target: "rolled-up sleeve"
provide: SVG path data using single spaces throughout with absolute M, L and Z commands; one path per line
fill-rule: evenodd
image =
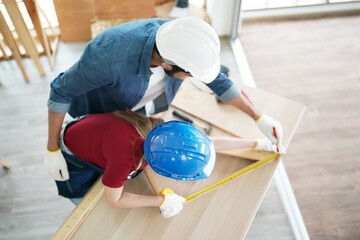
M 113 80 L 109 58 L 105 47 L 92 41 L 85 49 L 83 54 L 80 59 L 70 68 L 66 71 L 60 74 L 51 82 L 50 87 L 51 87 L 50 94 L 47 105 L 49 109 L 57 113 L 66 113 L 69 109 L 73 98 L 100 87 L 111 84 Z
M 227 102 L 231 101 L 231 100 L 240 95 L 241 91 L 231 80 L 226 77 L 226 75 L 220 72 L 215 80 L 208 84 L 207 85 L 222 101 Z

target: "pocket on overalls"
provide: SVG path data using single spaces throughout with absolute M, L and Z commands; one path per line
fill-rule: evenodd
M 100 173 L 90 167 L 86 165 L 82 165 L 81 159 L 76 159 L 76 156 L 71 156 L 65 153 L 64 152 L 64 157 L 67 163 L 69 174 L 69 179 L 66 181 L 56 181 L 57 186 L 59 195 L 63 196 L 67 198 L 79 198 L 84 196 L 101 175 Z

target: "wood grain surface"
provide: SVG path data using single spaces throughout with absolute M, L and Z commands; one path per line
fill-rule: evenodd
M 163 219 L 158 208 L 116 209 L 107 204 L 103 196 L 90 212 L 84 215 L 84 219 L 79 219 L 82 223 L 73 233 L 70 239 L 87 239 L 96 236 L 106 239 L 116 239 L 121 238 L 132 239 L 218 239 L 222 237 L 228 239 L 243 239 L 255 215 L 279 161 L 279 157 L 225 184 L 220 187 L 185 204 L 184 209 L 180 214 L 170 219 Z M 148 168 L 146 172 L 149 182 L 143 173 L 139 178 L 125 183 L 125 191 L 143 194 L 153 194 L 167 187 L 171 188 L 178 194 L 186 196 L 199 190 L 249 165 L 254 161 L 218 154 L 214 171 L 208 179 L 186 182 L 169 179 L 153 173 Z M 268 110 L 275 109 L 278 116 L 286 116 L 285 112 L 293 117 L 282 119 L 286 139 L 288 144 L 298 124 L 305 109 L 303 105 L 277 97 L 257 89 L 252 89 L 253 97 L 255 102 L 258 95 L 267 102 Z M 197 93 L 185 95 L 189 91 L 194 91 L 189 84 L 185 82 L 180 89 L 176 99 L 186 97 L 195 102 L 201 103 L 203 95 Z M 237 132 L 232 121 L 226 121 L 227 126 L 219 125 L 227 130 L 226 132 L 219 128 L 212 131 L 213 136 L 222 136 Z M 236 119 L 237 109 L 231 108 L 226 110 L 218 109 L 218 115 L 228 114 L 229 119 Z M 217 102 L 211 103 L 206 98 L 207 104 L 201 106 L 208 110 L 218 106 Z M 167 120 L 172 117 L 169 110 L 163 117 Z M 190 108 L 180 108 L 187 112 L 191 112 Z M 76 208 L 83 208 L 83 200 Z M 205 116 L 202 120 L 209 120 L 210 116 Z M 61 239 L 57 234 L 52 239 Z M 71 214 L 68 219 L 75 218 Z M 94 228 L 101 224 L 102 228 Z M 275 108 L 283 105 L 288 107 Z M 228 108 L 225 104 L 220 107 Z M 254 137 L 251 133 L 248 135 Z

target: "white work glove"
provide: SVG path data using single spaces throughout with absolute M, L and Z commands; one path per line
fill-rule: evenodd
M 162 190 L 160 194 L 164 196 L 164 199 L 161 205 L 160 206 L 160 210 L 164 218 L 169 218 L 174 216 L 180 212 L 183 208 L 183 203 L 185 203 L 185 198 L 182 197 L 174 193 L 171 189 L 167 188 L 166 188 Z
M 51 177 L 55 180 L 60 181 L 65 181 L 69 179 L 69 173 L 67 168 L 67 164 L 59 148 L 57 151 L 49 151 L 48 148 L 46 153 L 45 160 L 45 167 L 50 177 Z
M 258 139 L 257 138 L 256 143 L 253 149 L 258 150 L 260 150 L 272 152 L 280 154 L 285 154 L 285 149 L 281 143 L 279 146 L 277 146 L 271 143 L 269 139 L 265 138 L 263 139 Z
M 282 141 L 283 135 L 283 129 L 280 123 L 272 118 L 264 114 L 257 120 L 256 119 L 256 123 L 259 128 L 264 134 L 271 142 L 279 147 Z

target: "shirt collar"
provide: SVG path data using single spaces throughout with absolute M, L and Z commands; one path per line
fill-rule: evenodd
M 138 76 L 149 76 L 153 73 L 150 70 L 150 64 L 153 51 L 155 43 L 156 33 L 158 29 L 157 27 L 149 37 L 145 45 L 144 50 L 141 57 L 140 61 L 140 65 L 138 73 Z

